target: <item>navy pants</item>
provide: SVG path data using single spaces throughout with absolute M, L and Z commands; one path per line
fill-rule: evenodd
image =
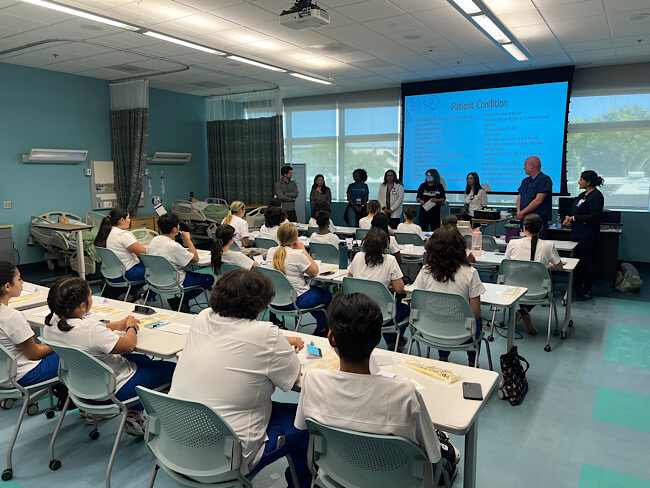
M 212 289 L 214 282 L 214 276 L 210 274 L 205 274 L 193 272 L 188 271 L 185 278 L 183 282 L 184 287 L 194 286 L 198 285 L 203 289 L 197 289 L 189 291 L 185 295 L 185 300 L 193 299 L 200 295 L 204 290 L 208 290 Z
M 397 303 L 396 312 L 396 319 L 398 323 L 408 316 L 410 312 L 410 306 L 401 302 Z M 386 332 L 388 333 L 383 333 L 383 337 L 388 345 L 394 345 L 397 338 L 397 334 L 392 332 Z M 400 337 L 403 337 L 408 324 L 404 324 L 404 325 L 400 327 Z
M 298 308 L 303 309 L 310 308 L 322 304 L 326 307 L 330 304 L 332 297 L 328 290 L 310 285 L 310 289 L 299 296 L 296 302 Z M 324 310 L 320 310 L 316 311 L 310 312 L 316 320 L 317 324 L 317 330 L 321 331 L 326 329 L 327 325 L 326 315 Z M 276 308 L 286 310 L 292 310 L 294 306 L 290 305 Z
M 144 263 L 140 262 L 129 269 L 125 273 L 126 278 L 130 281 L 140 281 L 144 280 L 145 272 L 145 268 Z M 137 285 L 133 285 L 131 289 L 131 293 L 135 293 L 144 287 L 144 283 Z M 110 283 L 124 283 L 124 278 L 113 279 L 107 280 L 110 287 Z
M 38 365 L 24 375 L 18 382 L 21 386 L 25 387 L 40 383 L 53 378 L 58 375 L 59 356 L 54 352 L 41 359 Z

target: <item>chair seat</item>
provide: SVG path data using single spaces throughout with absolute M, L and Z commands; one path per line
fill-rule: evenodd
M 421 341 L 426 343 L 436 348 L 451 351 L 471 351 L 475 350 L 473 342 L 470 342 L 466 344 L 448 344 L 443 341 L 439 341 L 432 337 L 422 333 L 418 331 L 416 331 L 413 337 L 413 340 Z M 476 343 L 484 339 L 485 335 L 482 330 L 478 338 L 476 338 Z
M 120 408 L 113 403 L 101 405 L 90 403 L 86 400 L 82 399 L 71 394 L 71 397 L 76 406 L 88 413 L 97 414 L 120 414 Z M 139 398 L 136 396 L 124 401 L 122 401 L 126 407 L 139 403 Z
M 114 279 L 118 279 L 120 278 L 116 278 L 112 279 L 108 278 L 106 280 L 110 285 L 112 287 L 125 287 L 143 284 L 147 284 L 145 280 L 125 281 L 113 281 Z
M 307 308 L 284 309 L 280 309 L 272 305 L 269 305 L 269 309 L 275 313 L 280 314 L 278 315 L 285 314 L 298 314 L 299 311 L 303 313 L 313 311 L 322 310 L 325 306 L 322 304 L 316 305 L 318 306 Z
M 0 399 L 19 399 L 23 396 L 21 391 L 15 388 L 0 388 Z M 58 376 L 53 378 L 33 385 L 25 386 L 24 388 L 31 392 L 32 391 L 37 391 L 48 387 L 59 382 Z
M 527 293 L 519 299 L 519 303 L 524 304 L 532 304 L 547 303 L 549 299 L 549 296 L 547 292 L 532 295 Z

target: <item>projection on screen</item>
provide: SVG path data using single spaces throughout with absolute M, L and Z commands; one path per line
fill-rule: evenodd
M 447 191 L 465 191 L 466 175 L 474 171 L 478 173 L 482 184 L 488 184 L 493 192 L 516 192 L 525 174 L 523 168 L 525 158 L 536 154 L 542 159 L 542 171 L 553 179 L 553 192 L 560 192 L 568 90 L 568 81 L 465 91 L 404 96 L 403 179 L 405 189 L 415 191 L 424 180 L 426 169 L 436 168 L 446 183 Z

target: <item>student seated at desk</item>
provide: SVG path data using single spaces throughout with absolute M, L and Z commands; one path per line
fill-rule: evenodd
M 329 228 L 331 222 L 329 213 L 322 210 L 316 214 L 315 220 L 319 230 L 311 235 L 309 239 L 309 243 L 325 243 L 334 245 L 338 248 L 340 240 L 338 236 L 330 231 Z
M 450 214 L 444 216 L 441 222 L 441 227 L 446 227 L 448 226 L 457 230 L 465 238 L 463 234 L 458 227 L 458 221 L 457 216 Z M 468 257 L 468 262 L 471 263 L 477 262 L 475 256 L 470 252 L 467 257 Z
M 300 377 L 300 361 L 295 353 L 304 347 L 302 339 L 283 336 L 278 328 L 269 322 L 257 321 L 256 317 L 267 308 L 274 294 L 272 281 L 260 273 L 252 271 L 236 270 L 223 276 L 213 289 L 209 308 L 201 312 L 196 318 L 189 332 L 183 353 L 178 362 L 169 394 L 178 397 L 204 403 L 219 413 L 237 435 L 242 444 L 242 464 L 244 473 L 256 472 L 276 460 L 289 454 L 293 458 L 301 488 L 309 488 L 311 480 L 306 457 L 308 434 L 293 427 L 296 405 L 273 402 L 271 397 L 277 387 L 285 391 L 290 391 Z M 216 480 L 198 479 L 206 483 Z M 287 469 L 287 482 L 291 485 Z
M 16 266 L 10 262 L 0 261 L 0 344 L 16 357 L 17 364 L 16 379 L 17 383 L 24 387 L 39 383 L 55 377 L 58 373 L 59 357 L 48 345 L 35 343 L 34 332 L 21 312 L 9 307 L 9 299 L 21 296 L 23 285 L 23 281 Z M 8 383 L 0 384 L 0 388 L 14 388 Z
M 247 270 L 260 265 L 241 252 L 229 250 L 234 241 L 235 229 L 231 226 L 222 224 L 217 229 L 215 235 L 215 240 L 211 249 L 211 262 L 213 269 L 215 275 L 219 276 L 221 273 L 221 265 L 225 263 L 235 265 Z
M 176 365 L 172 362 L 162 361 L 154 361 L 142 354 L 132 354 L 137 344 L 138 322 L 132 315 L 120 321 L 104 324 L 96 317 L 83 318 L 92 309 L 92 292 L 87 282 L 81 278 L 67 277 L 56 282 L 49 292 L 47 300 L 51 313 L 45 318 L 44 339 L 49 340 L 80 349 L 107 364 L 115 374 L 115 397 L 119 400 L 126 400 L 136 396 L 135 387 L 139 385 L 149 388 L 157 388 L 170 382 Z M 139 412 L 144 409 L 141 404 L 136 404 L 128 414 L 124 428 L 131 436 L 144 437 L 144 422 Z M 115 331 L 124 331 L 124 336 L 118 335 Z M 110 400 L 98 402 L 109 404 Z
M 544 222 L 540 216 L 534 213 L 526 215 L 524 219 L 523 227 L 526 237 L 519 239 L 511 239 L 506 249 L 505 259 L 532 261 L 540 262 L 551 268 L 562 269 L 563 266 L 558 252 L 553 242 L 546 241 L 539 238 L 540 233 L 544 227 Z M 526 331 L 529 335 L 536 335 L 537 331 L 529 314 L 534 305 L 520 305 L 520 309 L 516 316 L 516 321 L 523 317 L 524 326 Z
M 373 217 L 371 230 L 373 228 L 377 228 L 384 231 L 389 238 L 389 243 L 387 248 L 390 254 L 394 256 L 399 264 L 402 262 L 400 250 L 399 246 L 394 236 L 390 234 L 393 232 L 389 228 L 389 218 L 384 212 L 379 213 Z
M 413 285 L 415 289 L 419 289 L 461 295 L 468 301 L 476 320 L 476 337 L 479 337 L 482 329 L 480 302 L 480 296 L 486 291 L 481 281 L 477 270 L 470 265 L 466 253 L 466 242 L 463 236 L 451 226 L 436 229 L 425 243 L 426 255 L 426 262 L 417 277 Z M 473 367 L 476 358 L 474 350 L 467 352 L 469 366 Z M 448 362 L 449 351 L 439 350 L 439 360 Z
M 158 218 L 158 227 L 161 234 L 153 238 L 147 247 L 148 254 L 161 256 L 167 259 L 177 271 L 179 283 L 186 287 L 198 285 L 205 290 L 210 290 L 215 282 L 212 275 L 193 272 L 184 269 L 188 264 L 199 262 L 199 255 L 191 239 L 189 232 L 181 232 L 179 217 L 172 213 L 167 213 Z M 181 305 L 181 311 L 189 313 L 189 300 L 194 299 L 203 292 L 199 288 L 187 292 Z M 168 300 L 170 307 L 174 310 L 178 309 L 180 298 L 173 297 Z M 187 249 L 176 241 L 176 236 L 180 233 Z
M 384 253 L 388 246 L 388 236 L 382 229 L 372 228 L 365 237 L 363 241 L 363 252 L 358 252 L 354 257 L 349 267 L 348 276 L 352 277 L 381 282 L 388 288 L 392 288 L 395 292 L 402 293 L 404 289 L 403 274 L 395 257 Z M 409 315 L 410 310 L 409 306 L 399 301 L 396 308 L 396 320 L 399 322 Z M 384 336 L 389 350 L 395 350 L 396 332 L 387 332 Z M 399 350 L 407 343 L 404 335 L 407 325 L 401 327 Z
M 426 239 L 422 230 L 420 226 L 414 223 L 414 220 L 417 215 L 417 207 L 409 206 L 405 208 L 404 214 L 405 222 L 398 224 L 396 232 L 403 233 L 410 233 L 419 235 L 423 241 Z
M 321 304 L 327 306 L 331 301 L 331 294 L 325 289 L 314 286 L 310 286 L 305 278 L 305 274 L 310 277 L 318 276 L 319 272 L 318 266 L 306 250 L 304 244 L 298 240 L 298 234 L 296 226 L 292 223 L 283 223 L 278 231 L 278 237 L 280 246 L 269 249 L 267 253 L 266 266 L 281 271 L 293 286 L 297 295 L 296 305 L 300 308 L 309 308 Z M 317 324 L 314 335 L 323 336 L 327 335 L 327 325 L 325 312 L 321 310 L 310 312 L 316 320 Z M 286 309 L 293 309 L 290 305 Z
M 330 212 L 329 207 L 325 207 L 322 203 L 318 205 L 313 210 L 313 217 L 311 217 L 308 223 L 308 227 L 319 227 L 317 219 L 317 215 L 321 212 L 326 212 L 328 215 L 328 228 L 329 232 L 333 234 L 336 230 L 335 226 L 330 218 Z
M 273 240 L 277 242 L 277 232 L 281 224 L 287 220 L 285 211 L 279 207 L 267 207 L 264 213 L 265 220 L 259 231 L 259 237 Z
M 437 463 L 443 457 L 443 465 L 452 480 L 461 454 L 451 443 L 447 434 L 436 430 L 427 410 L 425 402 L 413 383 L 407 379 L 393 378 L 371 374 L 369 365 L 371 353 L 381 340 L 382 315 L 378 305 L 365 295 L 355 293 L 336 297 L 328 311 L 328 322 L 330 330 L 327 335 L 330 344 L 340 359 L 339 371 L 314 369 L 304 373 L 298 407 L 296 412 L 295 425 L 298 429 L 307 429 L 306 419 L 310 419 L 328 426 L 367 433 L 398 436 L 408 439 L 425 452 L 430 462 Z
M 235 241 L 240 248 L 249 247 L 249 230 L 247 221 L 243 218 L 245 214 L 245 204 L 240 201 L 235 201 L 230 204 L 230 209 L 226 216 L 221 223 L 221 225 L 231 225 L 235 230 Z
M 370 229 L 372 225 L 372 220 L 374 216 L 378 213 L 381 207 L 378 200 L 370 200 L 367 205 L 368 215 L 364 217 L 359 220 L 359 228 L 364 229 Z

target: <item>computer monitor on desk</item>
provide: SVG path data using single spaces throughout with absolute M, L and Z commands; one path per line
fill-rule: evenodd
M 621 225 L 621 212 L 617 211 L 603 210 L 601 217 L 601 226 L 604 225 L 610 227 L 616 227 Z

